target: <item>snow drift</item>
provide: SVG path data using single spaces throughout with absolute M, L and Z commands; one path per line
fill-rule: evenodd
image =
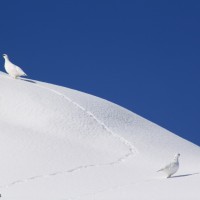
M 0 157 L 1 161 L 0 170 L 0 191 L 2 199 L 57 200 L 77 199 L 82 200 L 109 200 L 152 199 L 156 200 L 169 199 L 200 199 L 199 185 L 200 181 L 200 148 L 151 122 L 123 108 L 112 103 L 94 96 L 66 88 L 36 81 L 28 80 L 15 80 L 0 72 Z M 170 179 L 163 178 L 162 174 L 155 172 L 173 158 L 175 153 L 181 153 L 180 170 Z

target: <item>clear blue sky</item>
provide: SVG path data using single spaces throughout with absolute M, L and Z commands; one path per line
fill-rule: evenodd
M 79 0 L 35 0 L 31 1 L 23 0 L 8 0 L 1 1 L 0 12 L 0 54 L 7 53 L 13 62 L 21 66 L 31 79 L 35 79 L 61 85 L 83 91 L 106 99 L 121 105 L 189 140 L 200 145 L 200 127 L 199 123 L 200 105 L 200 1 L 170 1 L 116 0 L 112 1 L 108 0 Z M 1 71 L 4 71 L 3 58 L 0 59 Z

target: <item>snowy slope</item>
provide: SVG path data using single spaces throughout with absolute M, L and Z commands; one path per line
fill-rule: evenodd
M 200 179 L 200 148 L 147 120 L 125 109 L 107 101 L 87 94 L 66 88 L 36 81 L 15 80 L 0 72 L 0 157 L 1 161 L 0 170 L 0 192 L 5 200 L 14 199 L 19 200 L 67 200 L 71 199 L 80 200 L 111 200 L 152 199 L 156 200 L 169 199 L 200 199 L 200 193 L 199 189 Z M 180 164 L 180 169 L 174 178 L 165 179 L 162 174 L 155 172 L 171 160 L 175 153 L 181 153 Z

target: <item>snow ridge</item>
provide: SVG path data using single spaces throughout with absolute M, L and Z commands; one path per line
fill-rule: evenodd
M 0 97 L 1 113 L 0 117 L 1 135 L 1 163 L 0 172 L 1 176 L 0 189 L 3 199 L 28 200 L 110 200 L 135 199 L 147 200 L 151 197 L 156 200 L 181 199 L 199 199 L 200 194 L 199 190 L 200 178 L 199 174 L 200 162 L 200 151 L 199 147 L 132 113 L 101 99 L 69 89 L 27 79 L 15 80 L 0 72 L 0 85 L 1 93 Z M 167 180 L 156 172 L 160 165 L 167 162 L 171 155 L 178 152 L 182 153 L 181 166 L 176 176 Z
M 111 162 L 102 164 L 98 164 L 92 165 L 93 164 L 87 165 L 79 166 L 75 168 L 70 169 L 65 171 L 60 171 L 48 174 L 45 174 L 27 178 L 25 179 L 17 180 L 6 185 L 0 186 L 0 188 L 7 188 L 13 186 L 17 184 L 23 183 L 35 180 L 35 179 L 50 178 L 50 177 L 62 174 L 72 173 L 78 171 L 94 167 L 99 167 L 104 166 L 115 165 L 120 163 L 132 156 L 136 156 L 138 153 L 138 151 L 133 144 L 126 140 L 126 139 L 115 133 L 92 113 L 92 112 L 88 110 L 67 96 L 55 90 L 41 85 L 35 84 L 34 85 L 36 86 L 43 89 L 48 90 L 61 97 L 65 99 L 84 112 L 90 117 L 97 123 L 102 126 L 102 128 L 106 130 L 109 134 L 116 138 L 120 141 L 126 146 L 128 147 L 129 151 L 129 152 L 116 160 Z
M 109 133 L 114 137 L 121 141 L 124 145 L 128 146 L 129 150 L 129 153 L 128 153 L 121 158 L 116 161 L 112 162 L 112 164 L 114 164 L 122 161 L 126 159 L 130 156 L 137 154 L 138 154 L 138 150 L 136 149 L 134 145 L 124 138 L 119 135 L 115 133 L 109 128 L 101 121 L 91 112 L 76 102 L 72 100 L 72 99 L 61 93 L 53 89 L 45 87 L 40 85 L 36 85 L 36 86 L 50 91 L 62 97 L 67 100 L 67 101 L 71 103 L 84 112 L 95 121 L 100 125 Z

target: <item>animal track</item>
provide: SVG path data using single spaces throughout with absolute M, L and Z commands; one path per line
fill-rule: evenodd
M 3 186 L 0 186 L 0 188 L 5 188 L 13 186 L 17 184 L 20 184 L 28 181 L 32 181 L 43 178 L 47 178 L 58 175 L 62 174 L 73 173 L 77 171 L 78 171 L 94 167 L 98 167 L 105 166 L 114 165 L 124 161 L 125 160 L 131 156 L 133 156 L 137 154 L 138 152 L 138 150 L 128 141 L 126 139 L 115 133 L 103 122 L 96 117 L 93 113 L 82 106 L 65 95 L 55 90 L 41 85 L 35 84 L 34 85 L 36 86 L 43 89 L 50 91 L 59 96 L 65 99 L 81 110 L 85 113 L 97 123 L 111 135 L 115 138 L 116 138 L 120 141 L 126 146 L 128 147 L 129 151 L 129 152 L 118 159 L 114 161 L 108 163 L 100 164 L 92 165 L 94 164 L 80 166 L 75 168 L 74 168 L 64 171 L 53 172 L 53 173 L 36 176 L 30 177 L 26 179 L 18 180 Z

